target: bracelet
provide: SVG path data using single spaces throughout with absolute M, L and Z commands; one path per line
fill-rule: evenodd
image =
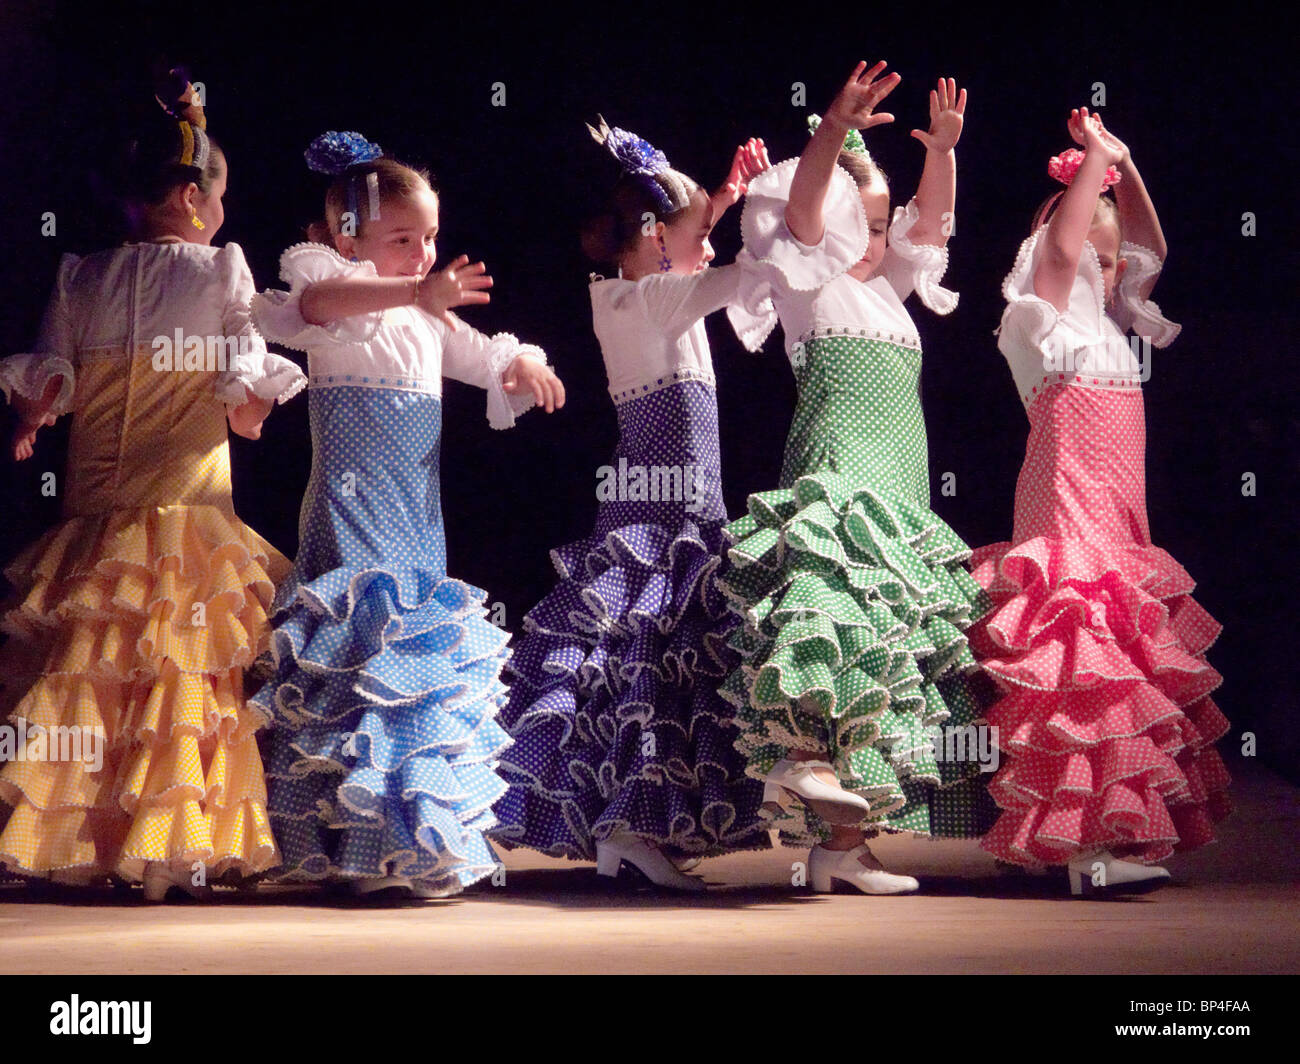
M 422 278 L 419 274 L 414 277 L 414 285 L 410 302 L 417 305 L 419 301 L 420 287 Z

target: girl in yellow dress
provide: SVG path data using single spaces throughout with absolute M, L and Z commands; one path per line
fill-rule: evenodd
M 18 414 L 13 457 L 28 458 L 38 429 L 72 413 L 67 471 L 58 485 L 62 522 L 19 555 L 5 571 L 18 592 L 0 621 L 10 638 L 0 653 L 0 865 L 21 875 L 70 884 L 98 883 L 110 875 L 144 883 L 146 898 L 159 901 L 172 886 L 202 896 L 211 877 L 254 875 L 280 862 L 269 822 L 256 731 L 265 721 L 245 703 L 241 671 L 267 646 L 267 609 L 287 559 L 234 516 L 226 427 L 254 439 L 273 404 L 302 388 L 306 378 L 292 362 L 268 352 L 249 320 L 252 277 L 238 245 L 210 246 L 223 220 L 226 167 L 186 79 L 178 76 L 161 99 L 173 100 L 133 145 L 128 196 L 137 241 L 83 258 L 64 255 L 35 351 L 0 360 L 0 386 Z

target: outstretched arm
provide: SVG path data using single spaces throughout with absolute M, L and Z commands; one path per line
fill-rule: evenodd
M 926 146 L 926 157 L 915 199 L 919 216 L 908 237 L 912 243 L 945 246 L 952 229 L 950 222 L 955 205 L 956 170 L 954 149 L 962 131 L 967 94 L 966 89 L 957 90 L 955 78 L 939 78 L 937 89 L 930 92 L 930 124 L 928 133 L 915 128 L 910 134 Z
M 876 80 L 887 65 L 883 60 L 868 69 L 865 62 L 859 62 L 833 102 L 802 153 L 793 178 L 785 216 L 787 225 L 795 239 L 806 245 L 820 244 L 824 231 L 824 204 L 845 135 L 851 129 L 865 129 L 894 121 L 893 114 L 874 112 L 874 108 L 901 80 L 901 76 L 895 72 Z
M 300 309 L 304 320 L 313 325 L 324 325 L 339 319 L 413 303 L 417 304 L 453 329 L 457 328 L 456 318 L 449 313 L 452 307 L 490 302 L 487 290 L 493 283 L 482 262 L 470 264 L 467 256 L 462 255 L 441 271 L 435 272 L 418 281 L 413 277 L 336 277 L 318 281 L 308 286 L 301 296 Z
M 1105 132 L 1097 116 L 1093 115 L 1083 122 L 1081 128 L 1086 154 L 1051 221 L 1045 235 L 1045 243 L 1034 277 L 1034 293 L 1061 311 L 1066 309 L 1081 255 L 1095 212 L 1106 169 L 1122 158 L 1122 144 Z

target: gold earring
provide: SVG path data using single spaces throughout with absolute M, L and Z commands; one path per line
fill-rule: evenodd
M 198 230 L 203 230 L 207 227 L 199 218 L 195 212 L 191 216 L 191 224 Z

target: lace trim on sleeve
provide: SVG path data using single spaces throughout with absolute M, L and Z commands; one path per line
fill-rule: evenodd
M 259 330 L 268 339 L 298 350 L 307 351 L 314 347 L 361 344 L 372 340 L 383 320 L 383 311 L 376 311 L 337 320 L 326 325 L 309 324 L 302 316 L 300 306 L 301 294 L 310 284 L 332 277 L 350 276 L 378 277 L 374 264 L 368 261 L 349 262 L 333 249 L 320 244 L 300 243 L 288 248 L 281 257 L 281 279 L 292 286 L 289 292 L 269 290 L 252 297 L 252 310 Z
M 818 289 L 846 272 L 865 256 L 869 241 L 869 232 L 864 209 L 855 185 L 849 175 L 837 167 L 832 177 L 823 209 L 825 227 L 821 242 L 816 246 L 804 245 L 795 239 L 784 219 L 791 185 L 798 162 L 797 158 L 780 163 L 761 174 L 750 183 L 742 212 L 741 227 L 745 249 L 751 254 L 759 275 L 779 289 L 783 287 L 795 291 L 810 291 Z
M 492 336 L 484 353 L 484 358 L 489 370 L 490 378 L 487 390 L 487 415 L 490 426 L 495 429 L 507 429 L 514 425 L 517 416 L 521 415 L 534 406 L 536 401 L 531 389 L 523 390 L 512 395 L 504 390 L 503 375 L 515 358 L 521 355 L 529 355 L 546 364 L 547 360 L 544 351 L 535 345 L 521 343 L 512 333 L 499 333 Z
M 70 411 L 75 388 L 75 370 L 72 363 L 61 356 L 42 353 L 22 353 L 0 360 L 0 388 L 8 401 L 16 395 L 33 400 L 40 400 L 50 380 L 57 376 L 63 377 L 59 392 L 50 410 L 50 414 L 61 415 Z
M 1114 303 L 1109 314 L 1125 332 L 1131 331 L 1139 335 L 1148 336 L 1155 347 L 1162 348 L 1168 346 L 1180 334 L 1181 326 L 1164 317 L 1158 305 L 1150 299 L 1143 299 L 1140 294 L 1146 283 L 1157 277 L 1163 268 L 1163 262 L 1151 249 L 1129 242 L 1122 242 L 1119 255 L 1128 262 L 1125 272 L 1114 293 Z
M 938 284 L 948 268 L 948 251 L 946 247 L 912 243 L 908 235 L 919 219 L 919 212 L 913 198 L 907 205 L 896 207 L 889 231 L 890 248 L 906 269 L 912 287 L 927 307 L 938 314 L 949 314 L 957 307 L 959 294 Z

